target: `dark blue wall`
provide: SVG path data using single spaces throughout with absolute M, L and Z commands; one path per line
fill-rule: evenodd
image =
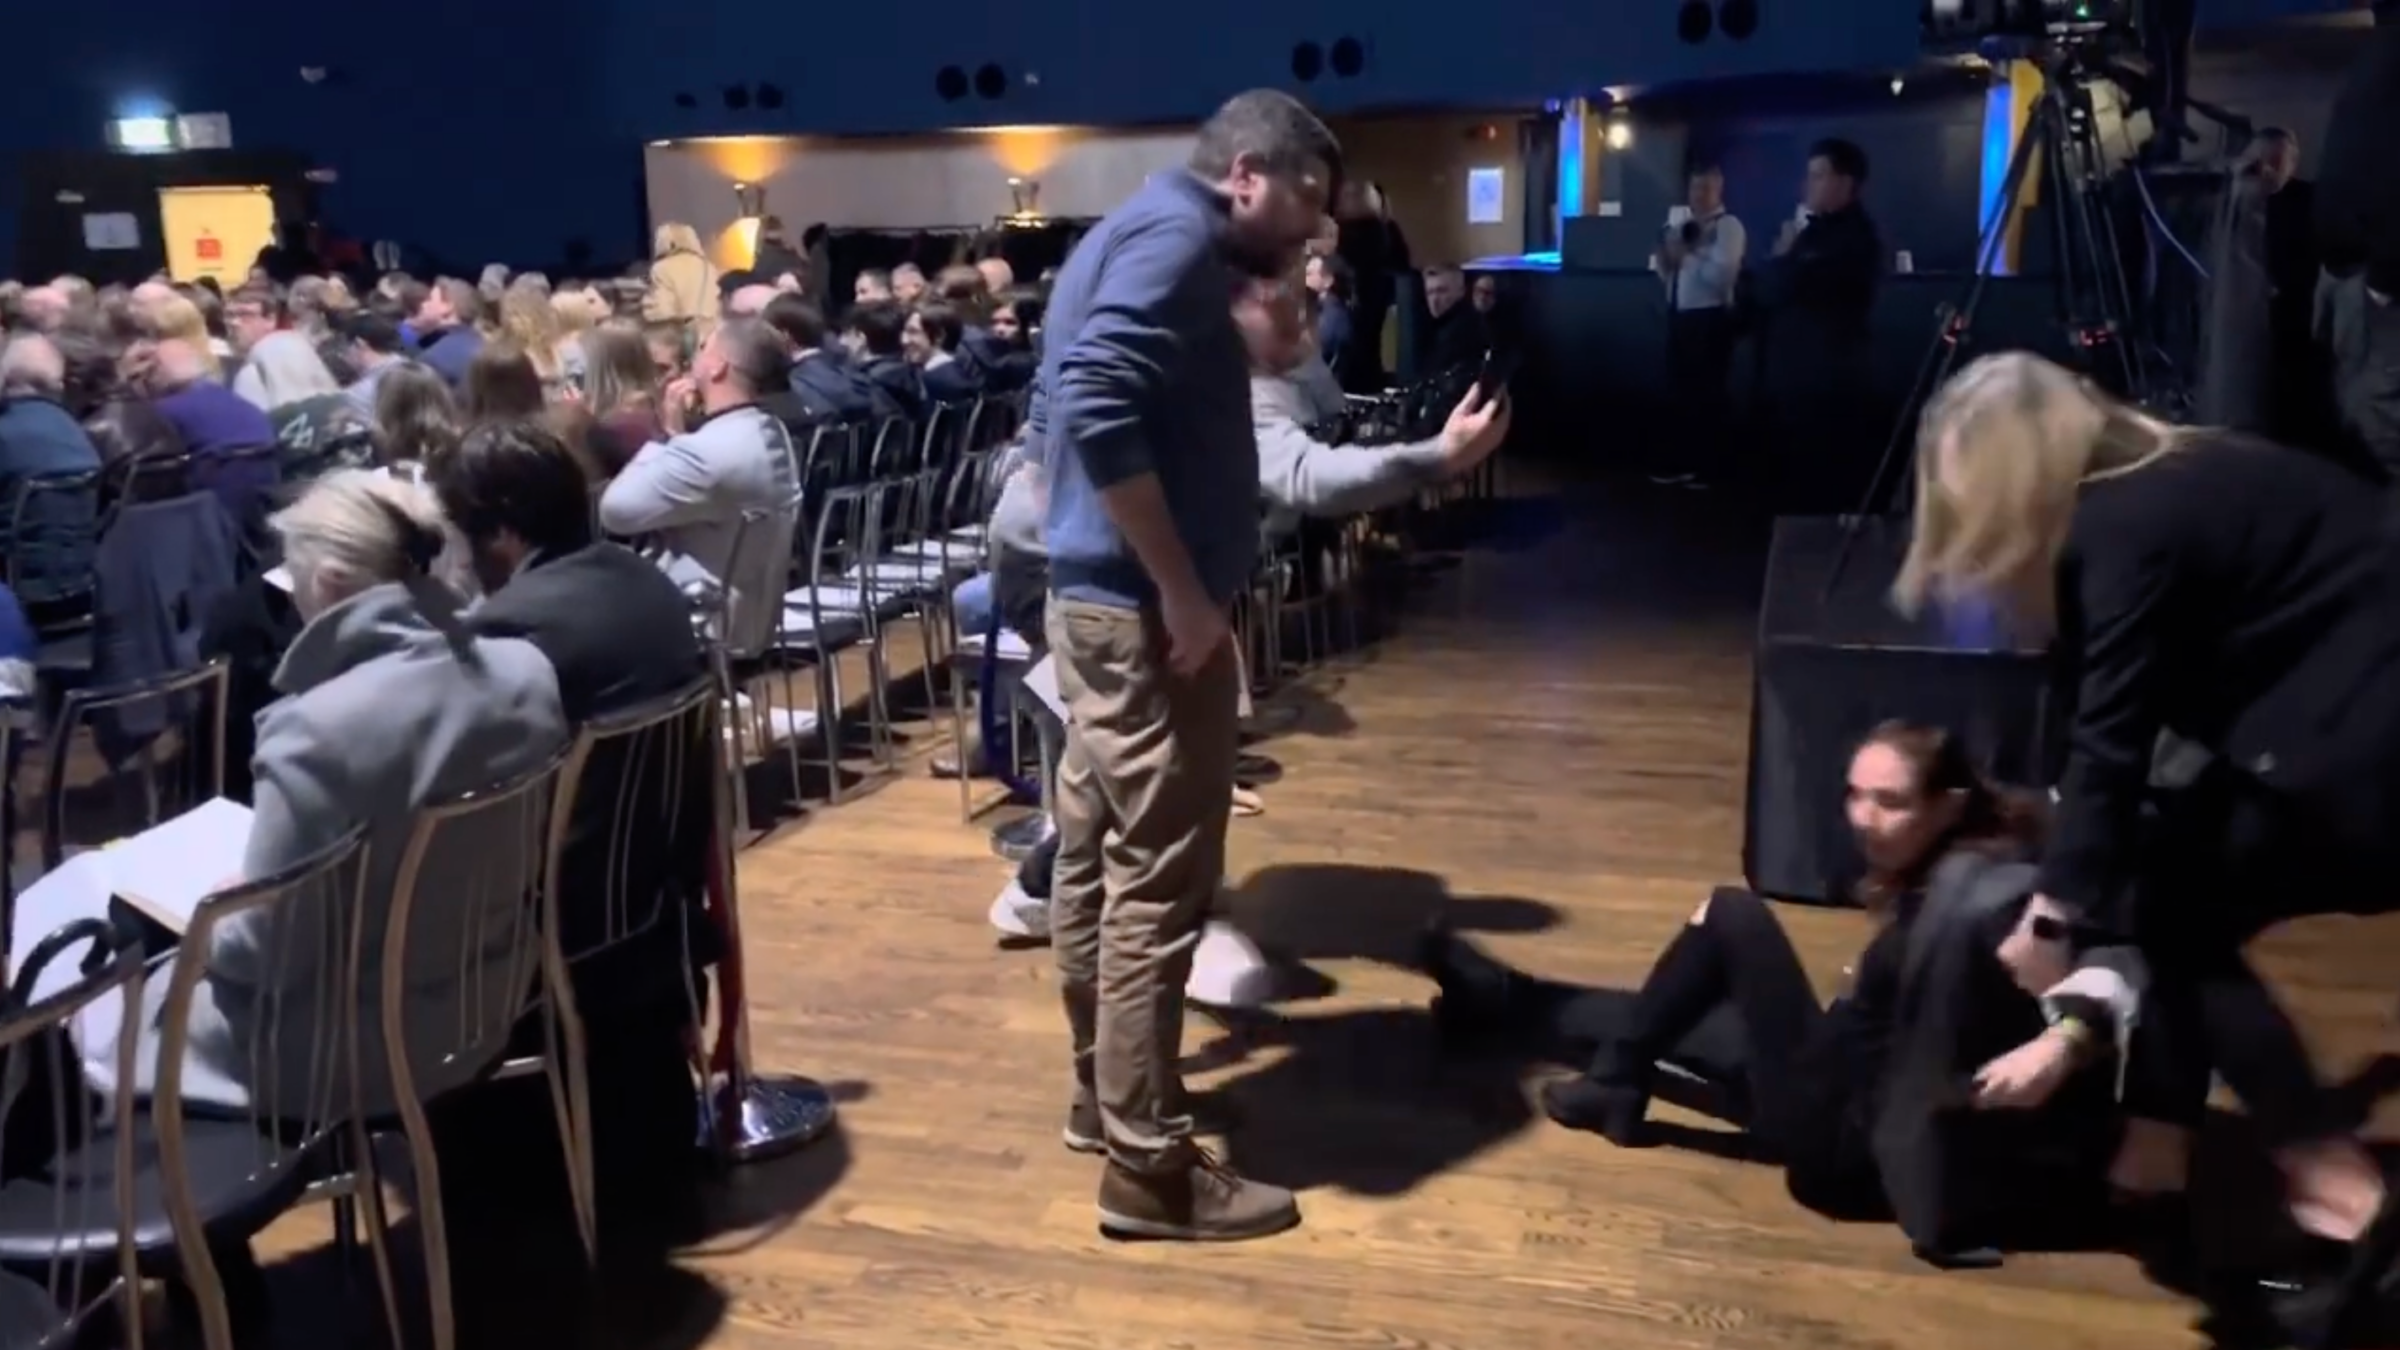
M 1917 8 L 1903 0 L 1766 0 L 1755 35 L 1686 45 L 1676 34 L 1677 0 L 1490 0 L 1471 9 L 1393 6 L 1380 0 L 1235 0 L 1201 6 L 1098 0 L 1012 6 L 980 0 L 913 0 L 909 5 L 756 5 L 734 33 L 658 23 L 645 0 L 603 0 L 622 16 L 608 70 L 621 132 L 644 138 L 744 131 L 913 131 L 972 124 L 1123 123 L 1197 117 L 1233 91 L 1263 85 L 1292 86 L 1329 111 L 1408 105 L 1508 106 L 1623 84 L 1790 70 L 1904 65 L 1917 44 Z M 1306 40 L 1328 47 L 1346 36 L 1364 45 L 1365 68 L 1353 79 L 1325 76 L 1303 87 L 1292 77 L 1291 49 Z M 1009 77 L 1004 96 L 946 102 L 936 94 L 936 71 L 953 64 L 971 73 L 988 62 Z M 725 85 L 774 82 L 787 97 L 778 112 L 728 111 L 721 97 Z M 675 107 L 678 92 L 695 95 L 698 109 Z
M 549 262 L 579 238 L 607 258 L 641 249 L 640 143 L 648 139 L 755 132 L 865 133 L 1030 123 L 1129 124 L 1194 118 L 1242 87 L 1285 85 L 1334 113 L 1384 107 L 1521 105 L 1603 89 L 1807 70 L 1891 70 L 1914 62 L 1919 6 L 1909 0 L 1759 0 L 1755 34 L 1686 44 L 1676 32 L 1677 0 L 1488 0 L 1467 10 L 1356 0 L 1231 0 L 1201 7 L 1144 0 L 930 0 L 812 5 L 776 0 L 586 0 L 412 0 L 399 6 L 328 8 L 312 0 L 243 0 L 233 7 L 164 0 L 57 0 L 14 7 L 10 34 L 22 56 L 0 88 L 0 163 L 17 150 L 100 149 L 107 120 L 144 111 L 228 112 L 240 147 L 299 150 L 340 176 L 323 200 L 325 218 L 355 234 L 405 239 L 461 265 L 486 258 Z M 1357 77 L 1295 81 L 1290 62 L 1295 43 L 1359 41 L 1365 62 Z M 934 92 L 937 69 L 989 65 L 1006 75 L 1003 96 L 946 102 Z M 2212 17 L 2322 10 L 2342 0 L 2203 0 Z M 768 84 L 781 91 L 781 107 L 729 109 L 724 90 Z M 0 183 L 0 259 L 12 257 L 18 188 Z M 312 87 L 298 73 L 325 66 L 334 78 Z
M 321 192 L 321 217 L 347 231 L 406 240 L 463 264 L 491 258 L 551 260 L 571 237 L 591 238 L 605 254 L 637 248 L 642 227 L 639 144 L 599 134 L 601 89 L 591 22 L 563 22 L 557 6 L 532 0 L 413 0 L 402 6 L 333 9 L 303 0 L 245 0 L 233 8 L 149 0 L 69 0 L 26 7 L 10 21 L 22 58 L 0 90 L 0 164 L 28 150 L 100 150 L 111 118 L 165 111 L 229 113 L 237 147 L 298 150 L 339 178 Z M 14 258 L 20 181 L 14 171 L 0 181 L 0 259 Z M 325 67 L 330 78 L 313 86 L 299 76 L 303 66 Z

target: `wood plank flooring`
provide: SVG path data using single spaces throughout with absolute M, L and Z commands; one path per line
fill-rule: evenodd
M 983 913 L 1007 872 L 923 763 L 938 739 L 922 727 L 900 774 L 744 853 L 741 864 L 758 1062 L 834 1083 L 847 1100 L 839 1138 L 738 1180 L 716 1203 L 753 1216 L 651 1279 L 523 1290 L 511 1324 L 563 1326 L 562 1307 L 595 1301 L 600 1343 L 650 1350 L 1300 1350 L 1301 1346 L 1429 1350 L 1956 1347 L 2124 1350 L 2195 1343 L 2192 1305 L 2152 1289 L 2122 1257 L 2029 1255 L 1987 1274 L 1938 1274 L 1916 1263 L 1890 1227 L 1833 1225 L 1794 1206 L 1774 1170 L 1683 1147 L 1628 1151 L 1551 1127 L 1528 1107 L 1526 1071 L 1440 1060 L 1425 1015 L 1428 984 L 1387 964 L 1437 909 L 1511 959 L 1547 974 L 1630 985 L 1709 885 L 1736 877 L 1757 550 L 1711 503 L 1617 487 L 1512 506 L 1526 543 L 1469 562 L 1414 601 L 1385 642 L 1292 691 L 1301 726 L 1260 749 L 1282 766 L 1263 817 L 1234 824 L 1235 910 L 1273 946 L 1307 960 L 1329 987 L 1237 1035 L 1195 1016 L 1186 1037 L 1196 1083 L 1232 1104 L 1238 1124 L 1225 1149 L 1241 1167 L 1304 1189 L 1305 1226 L 1284 1238 L 1221 1248 L 1110 1245 L 1093 1232 L 1094 1162 L 1059 1147 L 1066 1072 L 1053 972 L 1043 950 L 1000 951 Z M 2337 1071 L 2386 1046 L 2400 929 L 2387 922 L 2303 924 L 2267 943 L 2268 965 Z M 1815 972 L 1828 982 L 1863 936 L 1858 916 L 1802 909 L 1786 916 Z M 310 1246 L 306 1218 L 289 1220 L 271 1248 Z

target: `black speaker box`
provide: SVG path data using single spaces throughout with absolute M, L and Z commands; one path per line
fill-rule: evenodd
M 1878 517 L 1863 520 L 1838 579 L 1833 570 L 1843 547 L 1845 517 L 1780 517 L 1775 524 L 1764 585 L 1755 660 L 1744 849 L 1744 872 L 1753 890 L 1776 899 L 1846 905 L 1850 885 L 1863 869 L 1844 816 L 1848 756 L 1877 724 L 1895 719 L 1941 726 L 1962 737 L 1977 763 L 1996 780 L 2024 786 L 2049 786 L 2063 757 L 2066 699 L 2059 696 L 2043 652 L 2006 641 L 1994 624 L 1962 622 L 1960 616 L 1901 617 L 1887 598 L 1906 547 L 1906 522 Z

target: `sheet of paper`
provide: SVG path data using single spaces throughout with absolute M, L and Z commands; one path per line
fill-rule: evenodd
M 1027 670 L 1022 678 L 1023 686 L 1063 723 L 1069 720 L 1068 709 L 1059 688 L 1054 657 L 1045 656 L 1042 660 Z
M 44 937 L 81 918 L 108 918 L 109 885 L 107 864 L 99 851 L 74 855 L 21 891 L 16 898 L 8 949 L 11 960 L 9 978 L 14 981 L 16 966 Z M 53 960 L 46 968 L 34 991 L 37 998 L 73 984 L 81 954 L 80 947 Z
M 252 822 L 251 809 L 219 797 L 99 852 L 106 860 L 109 887 L 113 893 L 164 926 L 182 933 L 199 902 L 212 892 L 240 878 Z
M 293 592 L 294 586 L 293 578 L 287 568 L 279 565 L 265 572 L 263 579 L 267 584 L 288 594 Z

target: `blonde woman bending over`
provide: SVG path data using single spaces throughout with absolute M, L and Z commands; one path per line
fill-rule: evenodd
M 2285 917 L 2394 909 L 2400 850 L 2400 563 L 2385 489 L 2328 460 L 2221 430 L 2173 426 L 2030 353 L 2005 353 L 1975 361 L 1938 393 L 1921 422 L 1915 534 L 1894 595 L 1903 610 L 1954 601 L 1993 603 L 2031 635 L 2056 635 L 2054 655 L 2077 680 L 2072 735 L 2036 906 L 2070 914 L 2076 954 L 2025 980 L 2132 1009 L 2134 965 L 2110 957 L 2136 947 L 2150 974 L 2127 1087 L 2127 1112 L 2151 1123 L 2130 1133 L 2117 1180 L 2127 1191 L 2177 1190 L 2188 1127 L 2200 1119 L 2213 1067 L 2242 1098 L 2284 1168 L 2295 1219 L 2321 1238 L 2355 1240 L 2384 1204 L 2383 1180 L 2320 1085 L 2291 1024 L 2241 957 L 2245 939 Z M 2007 1104 L 2032 1107 L 2066 1079 L 2073 1037 L 2046 1035 L 1997 1062 Z M 2211 768 L 2144 825 L 2154 752 L 2164 731 L 2214 752 Z
M 658 226 L 654 239 L 654 258 L 649 270 L 649 289 L 642 308 L 645 320 L 700 324 L 715 320 L 719 306 L 719 276 L 717 268 L 707 259 L 697 232 L 688 224 L 671 222 Z

